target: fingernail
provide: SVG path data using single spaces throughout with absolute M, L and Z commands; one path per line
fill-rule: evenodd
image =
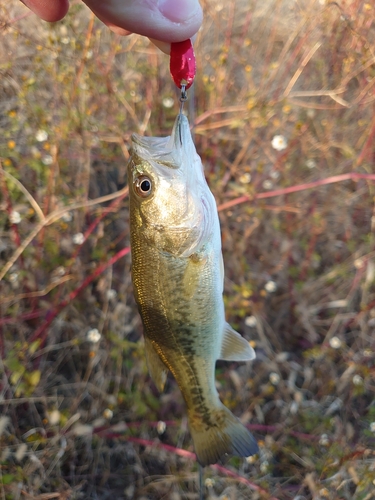
M 149 38 L 151 42 L 163 52 L 168 55 L 169 55 L 171 50 L 171 46 L 170 43 L 165 42 L 161 41 L 151 38 Z
M 187 21 L 198 13 L 201 9 L 199 2 L 196 0 L 159 0 L 158 5 L 159 10 L 164 17 L 176 23 L 183 23 Z

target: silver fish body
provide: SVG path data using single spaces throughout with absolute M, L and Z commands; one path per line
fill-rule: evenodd
M 255 454 L 259 449 L 253 436 L 221 402 L 215 387 L 215 364 L 218 359 L 241 361 L 252 359 L 256 356 L 249 343 L 226 323 L 222 296 L 224 272 L 221 249 L 220 227 L 215 200 L 206 182 L 200 158 L 196 152 L 186 116 L 178 115 L 171 137 L 156 138 L 133 135 L 133 148 L 128 167 L 132 261 L 132 275 L 135 297 L 144 327 L 146 358 L 150 374 L 159 391 L 163 390 L 168 370 L 172 372 L 186 402 L 190 429 L 198 461 L 203 465 L 214 463 L 225 454 L 248 456 Z

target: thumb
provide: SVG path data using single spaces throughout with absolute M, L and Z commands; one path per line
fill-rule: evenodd
M 61 20 L 65 16 L 68 11 L 69 7 L 69 0 L 46 0 L 21 0 L 26 6 L 42 19 L 46 21 L 53 22 Z
M 192 37 L 198 30 L 202 22 L 202 10 L 198 0 L 105 0 L 84 0 L 86 4 L 95 14 L 100 19 L 115 32 L 122 35 L 130 33 L 136 33 L 160 41 L 169 43 L 181 41 Z

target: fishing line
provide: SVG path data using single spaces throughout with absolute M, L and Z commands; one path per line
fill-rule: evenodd
M 204 467 L 200 464 L 198 464 L 198 469 L 199 477 L 198 481 L 199 493 L 199 500 L 203 500 L 203 477 Z

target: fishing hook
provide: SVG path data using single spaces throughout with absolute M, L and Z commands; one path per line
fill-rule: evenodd
M 188 97 L 187 98 L 186 84 L 182 84 L 181 87 L 181 95 L 179 101 L 180 99 L 180 108 L 179 113 L 181 116 L 183 109 L 184 103 L 187 101 Z

